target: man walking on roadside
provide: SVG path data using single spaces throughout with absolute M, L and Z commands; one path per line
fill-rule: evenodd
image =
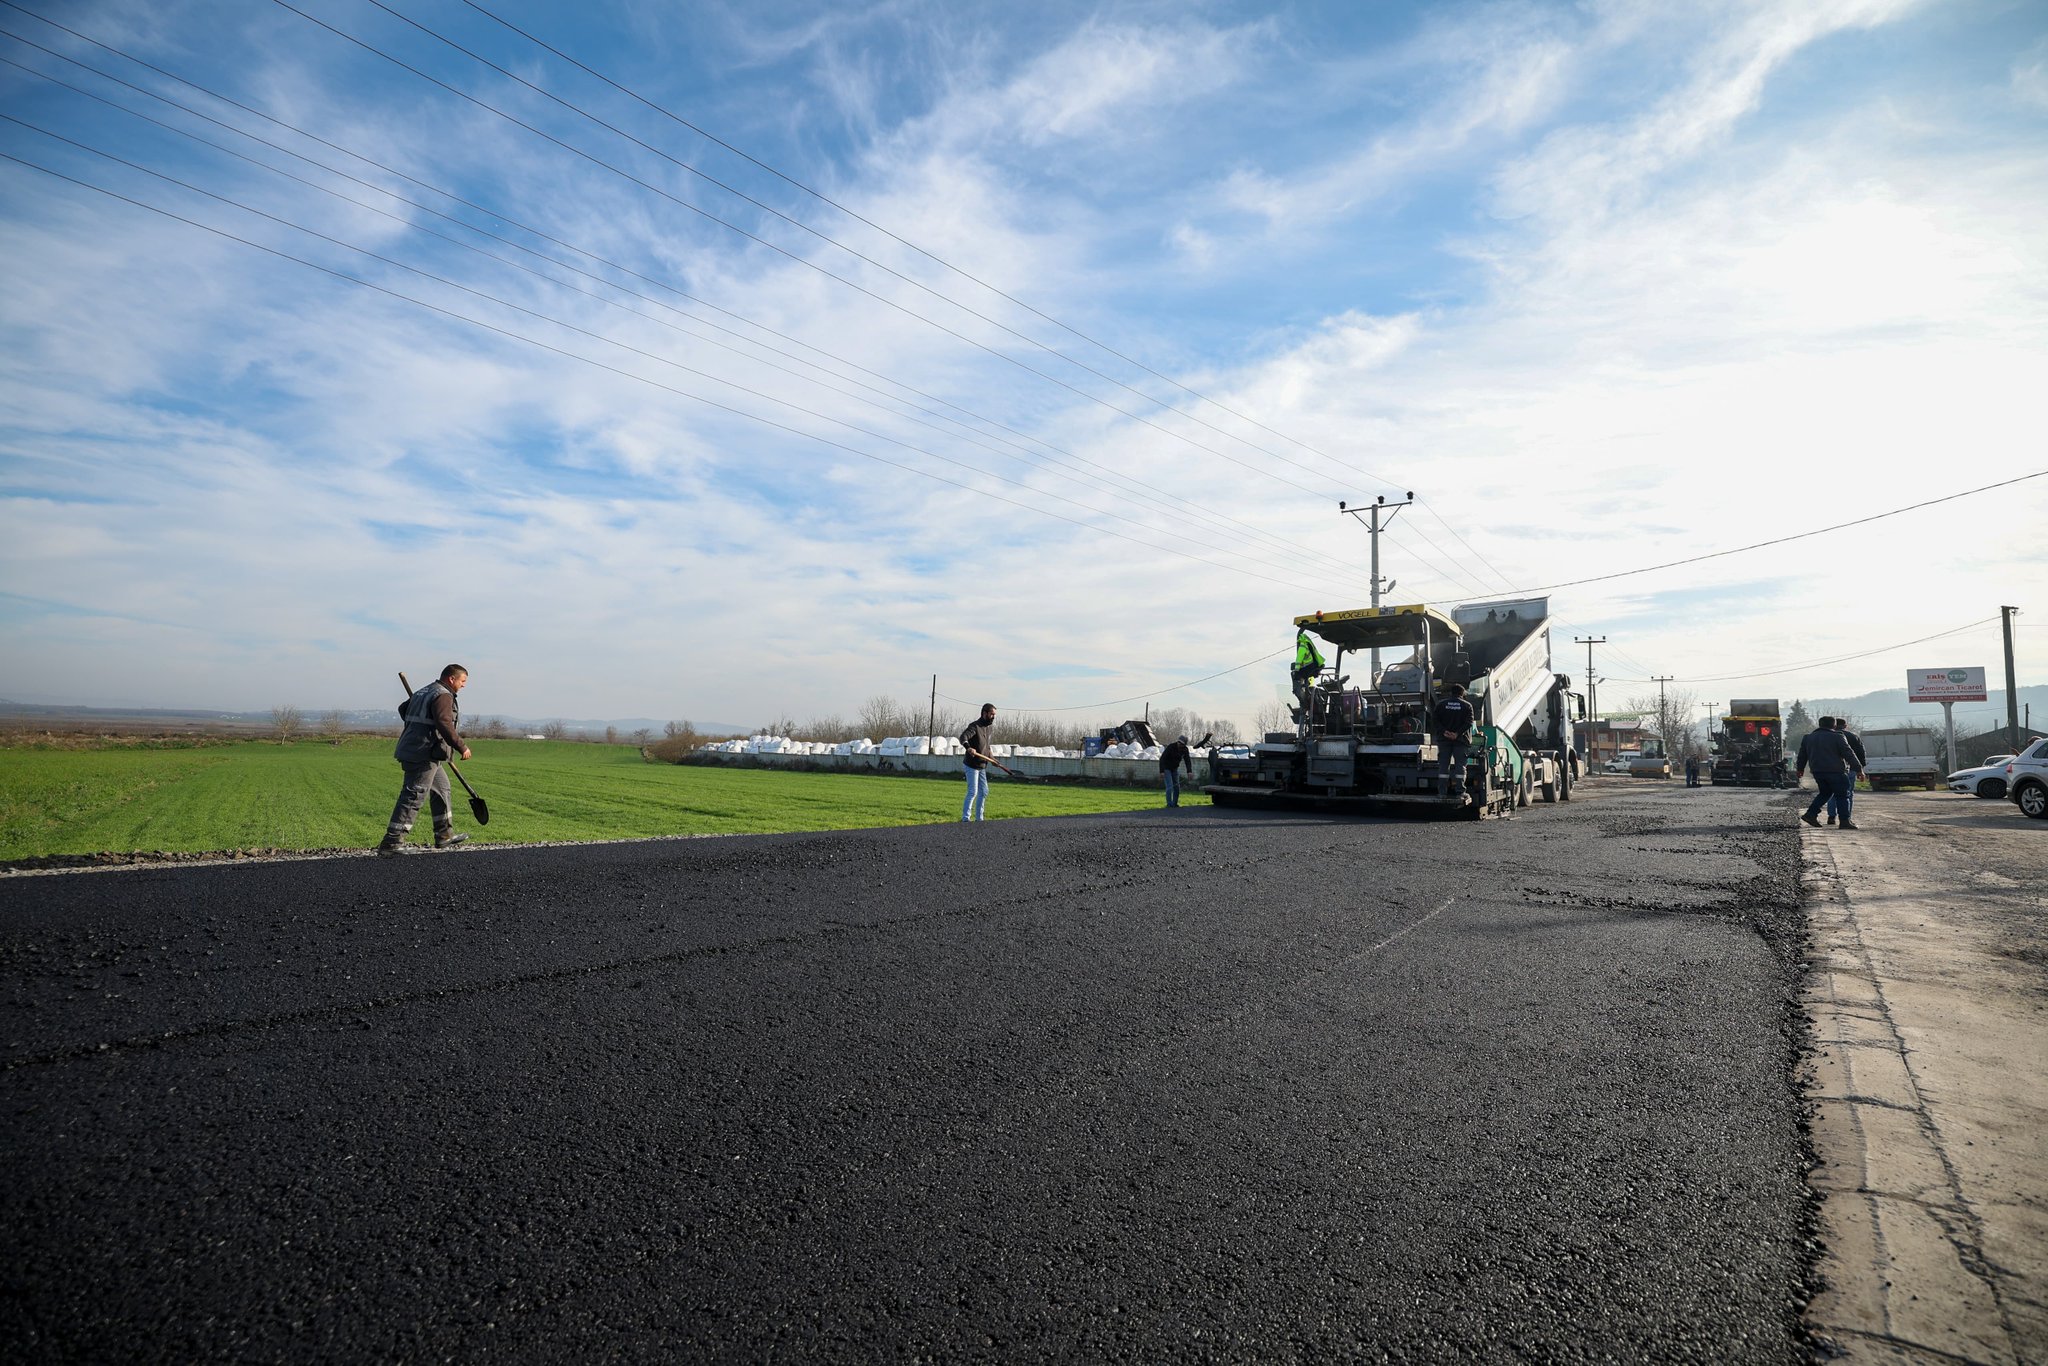
M 988 766 L 991 761 L 989 737 L 998 711 L 993 703 L 984 703 L 978 720 L 966 727 L 958 737 L 966 752 L 963 762 L 966 784 L 966 793 L 961 816 L 961 821 L 983 821 L 988 785 Z
M 1700 759 L 1696 754 L 1688 753 L 1684 762 L 1685 786 L 1690 787 L 1700 787 Z
M 1848 719 L 1840 716 L 1832 718 L 1834 729 L 1844 737 L 1853 753 L 1859 773 L 1867 771 L 1867 754 L 1860 736 L 1849 728 Z M 1846 823 L 1853 805 L 1854 789 L 1853 781 L 1848 791 L 1844 793 L 1840 802 L 1839 820 Z M 1831 804 L 1828 824 L 1837 823 L 1837 814 Z
M 1466 767 L 1471 748 L 1473 727 L 1476 723 L 1476 711 L 1466 699 L 1463 684 L 1453 683 L 1449 685 L 1449 695 L 1438 702 L 1431 713 L 1431 726 L 1438 753 L 1437 779 L 1440 795 L 1464 796 Z M 1449 780 L 1448 794 L 1444 791 L 1446 776 Z
M 1794 779 L 1795 785 L 1811 767 L 1818 792 L 1800 820 L 1818 829 L 1822 824 L 1816 815 L 1825 804 L 1832 810 L 1840 809 L 1840 827 L 1851 831 L 1858 828 L 1848 818 L 1847 797 L 1861 771 L 1855 753 L 1842 732 L 1835 730 L 1832 717 L 1822 717 L 1817 728 L 1803 739 L 1798 750 Z
M 1179 770 L 1184 766 L 1191 779 L 1194 772 L 1188 736 L 1183 733 L 1163 749 L 1160 758 L 1160 767 L 1165 793 L 1165 806 L 1170 809 L 1179 807 Z
M 378 854 L 399 854 L 424 802 L 430 806 L 435 849 L 445 849 L 468 840 L 468 835 L 454 833 L 450 787 L 441 763 L 458 755 L 466 761 L 473 756 L 457 730 L 459 710 L 455 696 L 467 683 L 467 670 L 459 664 L 448 664 L 436 680 L 415 691 L 399 711 L 405 725 L 393 754 L 404 770 L 403 785 L 382 842 L 375 848 Z

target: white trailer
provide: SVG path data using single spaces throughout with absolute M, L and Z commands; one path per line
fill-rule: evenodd
M 1918 786 L 1939 790 L 1944 789 L 1946 776 L 1938 751 L 1939 740 L 1932 731 L 1921 727 L 1900 727 L 1861 733 L 1866 755 L 1866 777 L 1873 790 Z

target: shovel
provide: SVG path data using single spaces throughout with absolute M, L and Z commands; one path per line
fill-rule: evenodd
M 490 817 L 487 804 L 468 783 L 453 762 L 444 761 L 468 795 L 473 816 L 480 827 L 488 825 Z M 399 677 L 409 699 L 413 691 L 403 672 L 399 671 Z

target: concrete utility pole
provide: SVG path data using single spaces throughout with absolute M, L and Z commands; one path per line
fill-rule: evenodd
M 933 675 L 931 688 L 930 711 L 928 715 L 928 723 L 927 736 L 930 738 L 935 728 L 936 694 L 937 675 Z
M 2013 606 L 2001 606 L 2004 651 L 2005 681 L 2008 705 L 2009 740 L 2015 754 L 2021 747 L 2012 619 L 2020 609 Z
M 1607 637 L 1574 637 L 1574 642 L 1586 644 L 1588 655 L 1588 664 L 1586 675 L 1589 714 L 1587 724 L 1587 758 L 1590 763 L 1597 759 L 1597 741 L 1596 736 L 1598 716 L 1597 697 L 1597 681 L 1594 674 L 1593 646 L 1598 643 L 1606 643 Z
M 1666 759 L 1670 757 L 1670 737 L 1668 733 L 1669 721 L 1666 701 L 1665 684 L 1673 680 L 1674 676 L 1653 676 L 1652 680 L 1659 684 L 1658 726 L 1660 739 L 1663 743 Z
M 1367 523 L 1370 539 L 1371 606 L 1376 609 L 1381 605 L 1383 590 L 1390 591 L 1395 584 L 1393 580 L 1382 581 L 1380 573 L 1379 538 L 1381 531 L 1390 526 L 1399 510 L 1413 503 L 1415 494 L 1409 490 L 1402 502 L 1389 504 L 1384 495 L 1377 496 L 1375 502 L 1359 509 L 1351 509 L 1345 501 L 1340 500 L 1340 514 L 1360 517 Z M 1370 651 L 1371 685 L 1377 687 L 1379 671 L 1379 650 L 1375 648 Z M 1383 511 L 1387 514 L 1384 522 L 1380 519 Z

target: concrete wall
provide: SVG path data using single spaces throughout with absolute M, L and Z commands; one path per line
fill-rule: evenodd
M 958 779 L 962 773 L 960 756 L 922 756 L 738 754 L 697 751 L 685 762 L 710 766 L 810 771 L 884 774 L 898 776 L 941 776 Z M 1138 759 L 1017 757 L 1001 761 L 1021 775 L 1063 782 L 1127 786 L 1159 787 L 1159 761 Z M 1206 780 L 1207 761 L 1196 759 L 1196 781 Z M 992 774 L 995 782 L 1008 781 L 999 771 Z

